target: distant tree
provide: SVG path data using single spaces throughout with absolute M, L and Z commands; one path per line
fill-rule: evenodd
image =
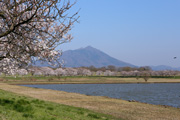
M 58 76 L 62 76 L 67 74 L 66 71 L 61 68 L 57 68 L 55 71 L 56 75 Z
M 96 73 L 97 76 L 102 76 L 103 75 L 103 71 L 98 70 Z
M 97 71 L 97 68 L 93 66 L 91 66 L 87 68 L 90 69 L 88 70 L 95 72 Z
M 124 67 L 123 66 L 122 71 L 131 71 L 133 69 L 130 67 Z
M 145 67 L 141 67 L 137 70 L 142 71 L 150 71 L 152 69 L 148 66 L 143 66 Z
M 69 33 L 73 25 L 78 19 L 77 13 L 71 14 L 67 14 L 72 7 L 75 3 L 70 3 L 70 1 L 62 0 L 0 0 L 0 66 L 1 70 L 9 72 L 15 69 L 24 65 L 28 65 L 29 63 L 33 61 L 33 58 L 37 58 L 41 60 L 46 61 L 53 64 L 56 64 L 58 59 L 61 54 L 61 51 L 56 49 L 57 46 L 66 42 L 71 41 L 72 37 Z
M 42 67 L 38 68 L 40 69 L 44 76 L 53 76 L 58 75 L 56 73 L 52 68 L 48 67 Z
M 111 71 L 116 71 L 116 67 L 112 65 L 108 65 L 110 66 L 107 66 L 107 69 Z
M 120 72 L 124 69 L 122 67 L 118 67 L 117 70 L 119 72 Z
M 134 73 L 134 75 L 138 81 L 140 74 L 140 72 L 136 70 L 134 72 L 133 70 Z
M 79 71 L 77 69 L 71 68 L 65 68 L 66 74 L 68 76 L 77 76 Z
M 146 72 L 144 72 L 143 71 L 142 76 L 145 81 L 146 83 L 150 77 L 150 73 Z
M 98 69 L 98 71 L 102 71 L 105 72 L 107 70 L 106 67 L 102 67 Z
M 174 77 L 178 74 L 178 71 L 169 71 L 169 74 Z
M 116 71 L 105 70 L 107 71 L 104 72 L 104 76 L 116 76 L 117 75 Z
M 92 74 L 93 73 L 89 70 L 85 68 L 78 68 L 77 71 L 78 75 L 87 76 L 91 76 Z
M 27 75 L 28 73 L 28 71 L 24 69 L 18 69 L 17 72 L 18 75 Z

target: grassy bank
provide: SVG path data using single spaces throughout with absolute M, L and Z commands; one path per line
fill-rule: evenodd
M 113 118 L 107 115 L 99 114 L 101 113 L 96 113 L 86 109 L 73 107 L 72 106 L 62 105 L 56 103 L 48 102 L 37 99 L 29 98 L 31 97 L 26 97 L 8 92 L 6 91 L 0 90 L 0 120 L 92 120 L 96 119 L 101 120 L 108 120 L 113 119 Z
M 20 76 L 14 77 L 10 76 L 6 76 L 4 77 L 0 77 L 0 81 L 4 83 L 15 84 L 68 84 L 70 83 L 75 84 L 79 84 L 86 83 L 84 84 L 92 83 L 90 84 L 103 83 L 180 83 L 180 79 L 176 78 L 149 78 L 147 82 L 142 78 L 129 77 L 125 78 L 121 77 L 106 76 L 73 76 L 65 77 L 47 76 L 26 76 L 22 77 Z
M 136 102 L 131 102 L 123 100 L 115 99 L 104 97 L 94 96 L 90 96 L 73 93 L 66 93 L 68 92 L 41 89 L 24 87 L 22 86 L 10 85 L 2 83 L 0 85 L 0 89 L 20 94 L 25 96 L 29 96 L 38 99 L 68 105 L 83 108 L 95 111 L 101 113 L 111 115 L 118 119 L 135 120 L 141 120 L 139 119 L 146 120 L 179 120 L 180 118 L 180 109 L 171 107 L 154 105 Z M 83 116 L 88 117 L 87 114 L 89 113 L 84 112 Z M 89 118 L 93 120 L 96 118 Z M 73 114 L 77 113 L 75 112 L 76 113 L 71 113 Z M 94 113 L 96 117 L 96 115 L 94 112 L 93 115 Z M 69 113 L 70 112 L 66 113 L 69 114 Z

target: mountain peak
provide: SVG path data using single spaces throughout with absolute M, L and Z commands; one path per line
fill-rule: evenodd
M 93 46 L 86 46 L 88 47 L 78 49 L 76 50 L 67 51 L 63 52 L 63 54 L 61 58 L 65 61 L 65 67 L 77 67 L 88 66 L 86 67 L 90 66 L 101 67 L 111 65 L 122 67 L 128 66 L 132 67 L 136 67 L 134 65 L 118 60 L 97 49 L 92 47 Z
M 97 49 L 92 47 L 92 46 L 86 46 L 88 47 L 83 47 L 76 50 L 86 50 Z
M 93 47 L 89 45 L 90 46 L 84 47 L 87 48 L 93 48 Z
M 92 47 L 92 46 L 88 46 L 83 49 L 96 49 Z
M 85 50 L 94 51 L 99 52 L 103 52 L 91 46 L 88 46 L 83 49 Z
M 90 49 L 96 49 L 90 46 L 86 46 L 88 47 L 82 47 L 78 49 L 75 50 L 79 50 Z

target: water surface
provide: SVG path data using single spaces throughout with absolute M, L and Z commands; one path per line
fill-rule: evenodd
M 56 90 L 64 91 L 69 92 L 79 93 L 88 95 L 99 96 L 108 96 L 108 97 L 121 99 L 128 100 L 134 100 L 146 103 L 154 104 L 159 105 L 167 105 L 180 108 L 180 83 L 160 83 L 156 84 L 61 84 L 41 85 L 22 85 L 25 86 L 39 88 L 49 89 Z

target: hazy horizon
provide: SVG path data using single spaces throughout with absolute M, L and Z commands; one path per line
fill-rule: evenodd
M 175 67 L 167 65 L 159 64 L 161 65 L 147 65 L 141 66 L 135 65 L 131 63 L 124 61 L 123 61 L 108 54 L 104 52 L 105 54 L 109 55 L 109 56 L 114 58 L 123 62 L 125 62 L 129 64 L 131 64 L 137 67 L 146 67 L 144 66 L 154 67 L 163 66 L 176 68 L 180 68 L 180 67 L 176 66 L 178 67 L 175 66 Z M 64 52 L 71 50 L 75 50 L 84 49 L 88 47 L 91 47 L 101 51 L 102 53 L 103 51 L 90 45 L 87 46 L 74 49 L 71 49 L 63 51 Z
M 81 9 L 79 13 L 80 17 L 80 24 L 75 24 L 75 25 L 72 31 L 74 38 L 71 43 L 62 44 L 59 48 L 64 51 L 72 49 L 76 49 L 88 46 L 91 46 L 98 49 L 119 60 L 123 61 L 139 66 L 150 66 L 165 65 L 173 67 L 180 67 L 180 57 L 179 53 L 180 49 L 179 44 L 180 46 L 180 6 L 179 8 L 180 0 L 174 0 L 173 1 L 167 0 L 153 0 L 149 1 L 139 0 L 133 1 L 135 0 L 112 0 L 114 1 L 95 0 L 87 1 L 83 0 L 79 0 L 73 9 L 78 10 L 80 7 Z M 178 57 L 175 60 L 174 57 Z

